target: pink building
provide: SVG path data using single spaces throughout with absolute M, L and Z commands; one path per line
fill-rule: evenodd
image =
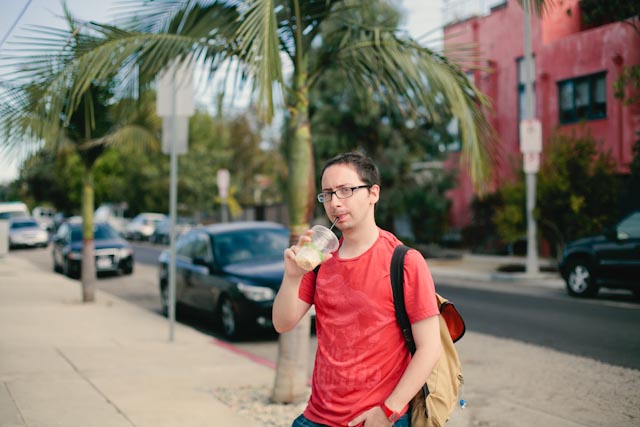
M 532 20 L 532 47 L 534 58 L 535 117 L 542 122 L 543 147 L 554 130 L 571 132 L 584 126 L 597 139 L 603 141 L 603 149 L 610 151 L 623 173 L 627 172 L 632 158 L 632 147 L 640 130 L 640 105 L 625 106 L 622 101 L 614 97 L 613 85 L 624 66 L 640 64 L 640 37 L 630 25 L 618 21 L 590 29 L 584 25 L 578 0 L 565 0 L 540 19 L 534 16 Z M 513 178 L 513 164 L 522 165 L 518 132 L 524 96 L 524 87 L 520 69 L 523 52 L 523 12 L 517 0 L 508 0 L 493 7 L 488 15 L 473 17 L 445 26 L 445 49 L 448 43 L 474 43 L 481 61 L 473 65 L 481 69 L 468 73 L 479 89 L 490 98 L 494 109 L 490 121 L 499 136 L 501 158 L 495 166 L 494 188 Z M 461 172 L 459 186 L 450 192 L 451 201 L 450 222 L 454 228 L 463 228 L 472 222 L 470 204 L 474 193 L 468 176 Z

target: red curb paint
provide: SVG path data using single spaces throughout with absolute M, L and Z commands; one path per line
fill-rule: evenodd
M 270 361 L 266 359 L 255 355 L 239 348 L 227 342 L 216 339 L 211 340 L 214 344 L 219 346 L 234 353 L 247 358 L 257 363 L 272 369 L 276 369 L 276 363 Z M 307 381 L 307 385 L 311 386 L 312 382 L 310 378 Z
M 257 356 L 239 348 L 227 342 L 215 339 L 214 338 L 213 343 L 234 353 L 249 359 L 257 363 L 272 369 L 276 369 L 276 364 L 264 358 Z

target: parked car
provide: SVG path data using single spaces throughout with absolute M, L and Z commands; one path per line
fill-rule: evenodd
M 233 339 L 254 326 L 271 327 L 271 311 L 275 296 L 282 280 L 284 270 L 283 253 L 289 242 L 289 230 L 280 224 L 269 222 L 244 222 L 224 223 L 194 228 L 179 238 L 176 243 L 176 306 L 188 306 L 214 319 L 226 337 Z M 163 313 L 168 313 L 169 304 L 168 269 L 170 258 L 169 251 L 165 249 L 159 258 L 159 283 Z
M 52 232 L 54 228 L 53 219 L 56 213 L 55 209 L 48 207 L 38 206 L 33 209 L 32 214 L 33 217 L 42 229 Z
M 94 222 L 107 223 L 119 233 L 123 235 L 125 234 L 125 229 L 130 220 L 130 219 L 124 217 L 124 213 L 127 207 L 126 203 L 115 204 L 113 203 L 101 204 L 94 212 Z
M 14 217 L 9 220 L 9 248 L 30 247 L 46 247 L 49 242 L 49 234 L 44 230 L 40 226 L 33 218 L 27 217 Z
M 158 244 L 170 244 L 170 218 L 167 217 L 156 225 L 155 229 L 150 238 L 150 242 Z M 176 223 L 176 238 L 177 238 L 197 225 L 196 221 L 190 218 L 178 217 Z
M 133 251 L 129 243 L 114 229 L 108 223 L 95 223 L 94 228 L 95 266 L 97 274 L 109 272 L 113 273 L 132 274 L 134 262 Z M 79 278 L 81 274 L 82 262 L 82 248 L 83 244 L 82 233 L 82 222 L 74 221 L 62 223 L 53 239 L 52 251 L 54 271 L 61 272 L 71 278 Z
M 7 220 L 11 218 L 18 217 L 30 217 L 29 209 L 25 203 L 21 202 L 0 202 L 0 220 L 4 219 Z
M 604 231 L 602 235 L 580 239 L 569 243 L 564 250 L 559 266 L 561 274 L 565 280 L 568 293 L 573 296 L 584 297 L 595 296 L 601 286 L 609 288 L 623 288 L 630 289 L 640 298 L 640 211 L 636 211 L 627 216 L 615 226 Z
M 138 240 L 149 240 L 158 224 L 167 218 L 166 215 L 159 213 L 141 213 L 132 219 L 131 222 L 127 224 L 124 231 L 124 235 L 127 239 Z

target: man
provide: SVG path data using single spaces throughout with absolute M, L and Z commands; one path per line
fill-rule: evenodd
M 373 211 L 380 196 L 380 179 L 378 169 L 370 159 L 359 153 L 347 153 L 336 156 L 325 164 L 321 176 L 322 189 L 318 197 L 332 223 L 337 219 L 336 226 L 342 233 L 340 248 L 324 261 L 316 272 L 303 270 L 295 263 L 295 256 L 302 244 L 309 241 L 310 231 L 300 238 L 298 244 L 284 250 L 285 274 L 273 308 L 273 324 L 279 333 L 291 330 L 314 304 L 316 312 L 316 328 L 318 343 L 312 383 L 312 392 L 305 412 L 293 422 L 293 427 L 337 426 L 404 427 L 409 425 L 408 403 L 422 386 L 441 355 L 438 310 L 433 282 L 425 261 L 419 252 L 410 249 L 405 259 L 404 276 L 406 305 L 417 350 L 411 357 L 396 321 L 390 279 L 390 264 L 394 248 L 401 243 L 393 234 L 377 227 Z

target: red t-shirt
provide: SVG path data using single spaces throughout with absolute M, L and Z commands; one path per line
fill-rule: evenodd
M 371 248 L 357 258 L 341 259 L 335 251 L 332 258 L 322 264 L 317 277 L 313 271 L 303 275 L 298 298 L 315 306 L 318 345 L 312 382 L 312 393 L 304 414 L 310 421 L 331 426 L 346 426 L 349 421 L 372 407 L 380 405 L 393 391 L 411 359 L 396 320 L 390 281 L 390 267 L 393 250 L 400 242 L 393 234 L 380 229 L 380 236 Z M 405 257 L 404 276 L 405 303 L 410 322 L 414 323 L 439 313 L 436 300 L 433 280 L 423 257 L 418 251 L 410 250 Z

